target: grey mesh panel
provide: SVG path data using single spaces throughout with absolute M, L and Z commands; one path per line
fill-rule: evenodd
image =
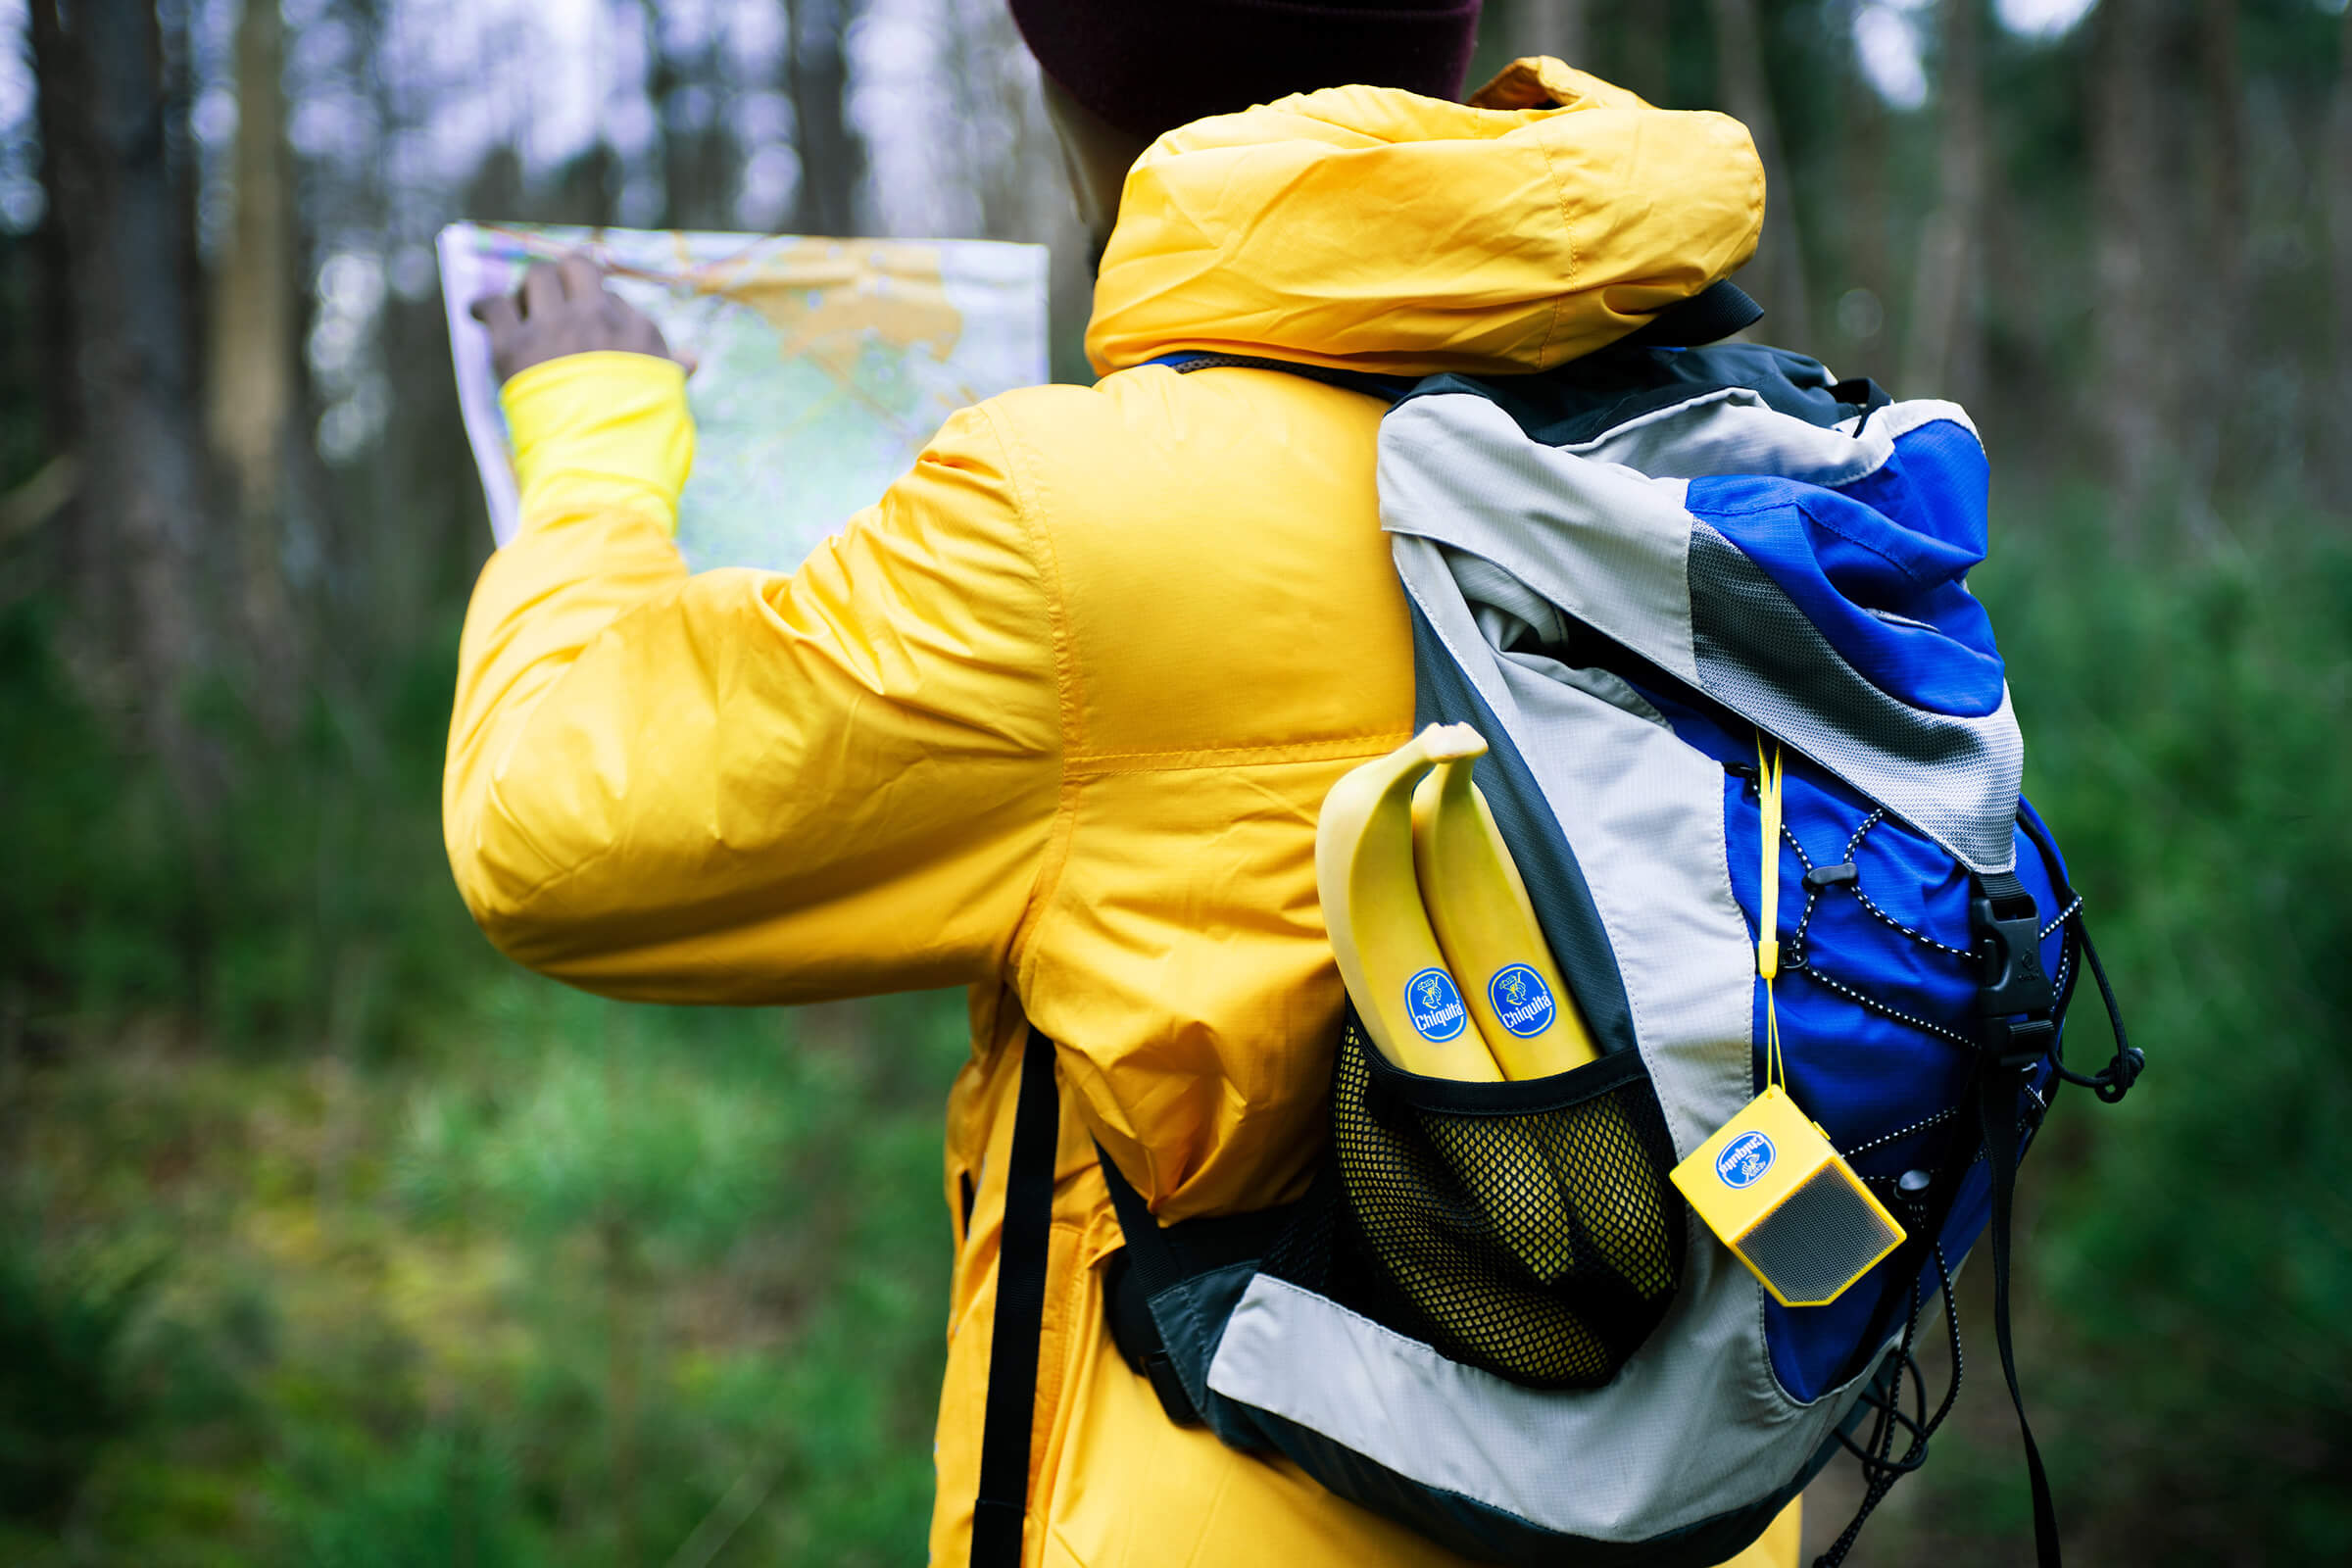
M 1850 1178 L 1835 1162 L 1825 1164 L 1740 1240 L 1740 1250 L 1789 1301 L 1823 1302 L 1900 1238 L 1859 1194 Z
M 2007 693 L 1994 712 L 1974 719 L 1937 714 L 1906 705 L 1876 687 L 1836 651 L 1775 582 L 1710 525 L 1693 519 L 1689 564 L 1693 635 L 1701 688 L 1888 808 L 1979 873 L 2005 871 L 2015 863 L 2014 819 L 2022 777 L 2023 744 Z

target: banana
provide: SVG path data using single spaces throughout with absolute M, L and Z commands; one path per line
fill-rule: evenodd
M 1416 788 L 1412 806 L 1413 852 L 1420 894 L 1446 965 L 1461 980 L 1465 1004 L 1506 1078 L 1516 1080 L 1557 1074 L 1597 1058 L 1598 1052 L 1548 949 L 1521 876 L 1483 795 L 1472 781 L 1472 760 L 1487 750 L 1482 739 L 1474 750 L 1440 760 Z
M 1502 1076 L 1446 965 L 1426 912 L 1415 871 L 1412 824 L 1412 785 L 1434 763 L 1483 753 L 1485 742 L 1467 725 L 1433 725 L 1393 753 L 1349 771 L 1331 788 L 1322 808 L 1317 827 L 1316 861 L 1319 893 L 1331 941 L 1346 984 L 1372 1042 L 1395 1066 L 1419 1075 L 1468 1081 L 1498 1081 Z
M 1472 781 L 1472 760 L 1487 750 L 1483 744 L 1464 757 L 1440 760 L 1415 789 L 1413 837 L 1418 881 L 1432 926 L 1449 967 L 1463 982 L 1465 1003 L 1507 1080 L 1548 1077 L 1598 1059 L 1598 1050 L 1551 955 L 1523 880 L 1482 793 Z M 1509 1158 L 1545 1171 L 1564 1208 L 1576 1215 L 1602 1260 L 1628 1278 L 1647 1279 L 1658 1271 L 1650 1253 L 1662 1247 L 1667 1230 L 1623 1174 L 1641 1148 L 1617 1103 L 1604 1097 L 1562 1112 L 1498 1126 L 1495 1136 Z M 1496 1224 L 1503 1241 L 1540 1279 L 1564 1269 L 1575 1252 L 1564 1221 L 1556 1229 L 1522 1215 Z

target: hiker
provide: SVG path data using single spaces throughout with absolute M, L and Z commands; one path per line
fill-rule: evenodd
M 485 302 L 521 483 L 520 528 L 482 571 L 465 628 L 443 804 L 448 849 L 464 896 L 490 939 L 517 961 L 607 996 L 674 1003 L 785 1004 L 953 984 L 969 986 L 972 1051 L 949 1100 L 945 1183 L 956 1252 L 930 1543 L 933 1563 L 1372 1565 L 1459 1562 L 1402 1525 L 1331 1495 L 1283 1459 L 1242 1453 L 1176 1420 L 1114 1342 L 1104 1300 L 1120 1239 L 1096 1146 L 1165 1222 L 1257 1210 L 1298 1196 L 1319 1153 L 1343 992 L 1315 894 L 1315 821 L 1332 782 L 1412 733 L 1415 690 L 1406 613 L 1374 494 L 1378 399 L 1276 368 L 1153 365 L 1178 350 L 1396 375 L 1542 371 L 1613 342 L 1740 267 L 1755 245 L 1765 191 L 1746 131 L 1718 114 L 1664 112 L 1554 61 L 1520 69 L 1496 110 L 1459 105 L 1479 2 L 1015 0 L 1101 259 L 1087 350 L 1102 381 L 1014 391 L 953 416 L 911 469 L 793 572 L 687 571 L 670 538 L 694 445 L 680 364 L 583 260 L 533 269 L 518 297 Z M 1015 1107 L 1023 1095 L 1058 1097 L 1059 1136 L 1037 1275 L 1002 1273 Z M 1000 1288 L 1034 1303 L 1038 1332 L 999 1347 Z M 1793 1561 L 1794 1507 L 1741 1562 Z M 988 1471 L 1010 1468 L 1014 1502 L 975 1508 Z

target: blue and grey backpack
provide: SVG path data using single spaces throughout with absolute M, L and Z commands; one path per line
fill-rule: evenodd
M 1964 582 L 1986 549 L 1987 462 L 1965 412 L 1946 402 L 1898 402 L 1783 350 L 1710 342 L 1756 313 L 1723 284 L 1643 336 L 1541 376 L 1390 383 L 1279 365 L 1391 398 L 1379 442 L 1380 506 L 1413 619 L 1418 720 L 1469 722 L 1491 745 L 1475 768 L 1602 1057 L 1557 1077 L 1489 1085 L 1419 1079 L 1386 1062 L 1350 1014 L 1336 1045 L 1330 1157 L 1306 1199 L 1279 1210 L 1160 1227 L 1110 1160 L 1102 1160 L 1126 1242 L 1111 1294 L 1114 1336 L 1170 1412 L 1243 1449 L 1283 1453 L 1332 1490 L 1477 1561 L 1618 1568 L 1706 1568 L 1739 1553 L 1842 1447 L 1862 1461 L 1866 1500 L 1823 1563 L 1837 1564 L 1893 1480 L 1917 1466 L 1959 1383 L 1932 1410 L 1911 1347 L 1935 1297 L 1958 1347 L 1950 1279 L 1981 1232 L 1991 1230 L 1995 1336 L 2029 1461 L 2039 1562 L 2058 1562 L 2055 1515 L 2018 1393 L 2008 1317 L 2009 1221 L 2017 1162 L 2061 1082 L 2120 1100 L 2141 1067 L 2117 1023 L 2115 1058 L 2097 1075 L 2070 1071 L 2060 1051 L 2068 1001 L 2086 967 L 2115 1010 L 2055 843 L 2020 794 L 2023 747 L 1987 615 Z M 1902 1246 L 1826 1306 L 1783 1306 L 1690 1209 L 1667 1174 L 1765 1087 L 1760 740 L 1783 755 L 1777 1009 L 1788 1090 L 1907 1233 Z M 1015 1120 L 974 1563 L 1018 1561 L 1054 1119 L 1050 1044 L 1032 1039 Z M 1258 362 L 1203 354 L 1172 360 L 1178 369 Z

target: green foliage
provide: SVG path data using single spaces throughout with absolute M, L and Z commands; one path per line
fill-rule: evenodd
M 552 1559 L 523 1521 L 512 1457 L 487 1446 L 477 1432 L 434 1430 L 393 1453 L 309 1451 L 290 1463 L 278 1482 L 277 1519 L 283 1533 L 282 1559 L 291 1568 L 440 1568 L 457 1563 L 475 1568 L 529 1568 Z
M 158 1264 L 151 1259 L 126 1266 L 120 1260 L 89 1256 L 62 1260 L 36 1258 L 19 1238 L 0 1237 L 0 1367 L 8 1370 L 0 1382 L 0 1519 L 54 1526 L 66 1519 L 106 1444 L 133 1433 L 147 1411 L 125 1363 L 125 1328 L 154 1284 Z
M 2352 1009 L 2352 541 L 2325 518 L 2294 512 L 2243 519 L 2243 535 L 2153 541 L 2141 560 L 2117 552 L 2100 510 L 2086 503 L 2007 529 L 1976 586 L 1996 617 L 2029 748 L 2028 792 L 2061 838 L 2149 1072 L 2121 1108 L 2064 1096 L 2030 1174 L 2040 1215 L 2023 1267 L 2055 1331 L 2026 1355 L 2036 1425 L 2045 1450 L 2071 1456 L 2068 1524 L 2102 1544 L 2095 1561 L 2167 1562 L 2333 1560 L 2352 1550 L 2352 1510 L 2340 1487 L 2352 1455 L 2352 1199 L 2340 1175 L 2352 1148 L 2352 1068 L 2341 1022 Z M 2079 996 L 2069 1054 L 2082 1067 L 2104 1062 L 2109 1048 L 2088 987 Z M 1968 1498 L 1973 1465 L 1926 1471 L 1924 1491 L 1952 1488 L 1944 1517 L 1983 1517 Z M 2013 1436 L 1993 1423 L 2001 1484 L 2014 1488 Z
M 318 701 L 295 735 L 273 743 L 228 715 L 213 724 L 228 767 L 228 801 L 212 825 L 196 831 L 160 766 L 122 747 L 72 687 L 39 601 L 0 608 L 0 995 L 35 1015 L 99 1019 L 158 1008 L 196 1017 L 224 1045 L 278 1048 L 323 1032 L 345 1035 L 342 1045 L 389 1048 L 414 1041 L 464 984 L 492 967 L 446 876 L 438 833 L 438 763 L 454 668 L 454 633 L 381 671 L 368 690 Z
M 788 1223 L 795 1205 L 788 1157 L 842 1095 L 841 1075 L 824 1058 L 796 1058 L 767 1038 L 739 1038 L 689 1056 L 659 1026 L 662 1017 L 537 988 L 506 993 L 510 1028 L 534 1017 L 548 1026 L 544 1046 L 522 1062 L 486 1097 L 435 1085 L 419 1096 L 394 1183 L 401 1196 L 421 1214 L 497 1226 L 545 1243 L 586 1228 L 616 1227 L 638 1247 L 669 1247 L 690 1257 L 726 1250 L 756 1222 Z
M 959 998 L 914 997 L 802 1013 L 621 1007 L 508 970 L 485 975 L 415 1049 L 343 1065 L 291 1062 L 282 1054 L 164 1048 L 85 1024 L 9 1084 L 0 1135 L 23 1128 L 0 1190 L 46 1219 L 37 1293 L 0 1269 L 0 1355 L 46 1354 L 59 1386 L 0 1383 L 26 1404 L 0 1403 L 0 1477 L 16 1487 L 18 1459 L 57 1506 L 0 1526 L 0 1561 L 70 1563 L 628 1564 L 706 1560 L 881 1565 L 919 1557 L 926 1522 L 947 1262 L 939 1180 L 939 1102 L 962 1050 Z M 173 1265 L 90 1334 L 77 1327 L 113 1298 L 64 1264 L 98 1246 L 133 1257 L 169 1237 Z M 61 1404 L 82 1411 L 89 1428 L 44 1424 Z

